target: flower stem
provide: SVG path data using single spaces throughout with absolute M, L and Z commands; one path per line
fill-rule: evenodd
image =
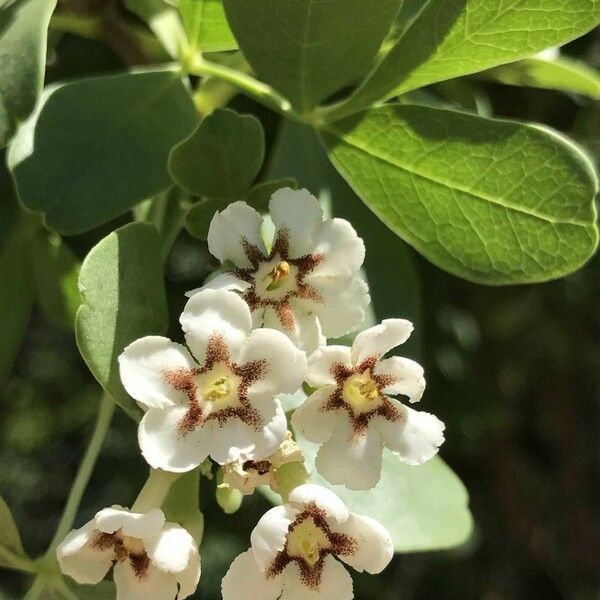
M 160 508 L 165 500 L 172 484 L 179 478 L 181 474 L 168 472 L 158 469 L 151 469 L 149 476 L 133 505 L 130 511 L 140 513 L 149 511 L 155 508 Z
M 93 432 L 72 486 L 60 521 L 46 555 L 50 558 L 55 552 L 56 548 L 72 528 L 83 496 L 104 441 L 109 429 L 115 407 L 114 402 L 108 395 L 104 394 L 100 403 Z
M 183 67 L 191 74 L 204 77 L 209 76 L 213 76 L 234 86 L 259 102 L 276 111 L 290 118 L 297 118 L 289 101 L 282 96 L 270 86 L 259 81 L 247 74 L 227 66 L 211 62 L 200 56 L 196 55 Z

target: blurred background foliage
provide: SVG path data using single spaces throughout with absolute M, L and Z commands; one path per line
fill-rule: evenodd
M 385 237 L 368 239 L 372 217 L 331 169 L 323 167 L 318 153 L 297 147 L 297 164 L 313 163 L 314 186 L 331 195 L 334 211 L 351 217 L 374 250 L 367 267 L 379 316 L 403 315 L 417 321 L 421 338 L 408 349 L 424 363 L 428 379 L 426 407 L 447 423 L 447 440 L 440 453 L 468 486 L 476 526 L 471 540 L 462 548 L 445 552 L 397 556 L 382 577 L 356 577 L 358 600 L 461 599 L 600 599 L 600 491 L 598 434 L 600 419 L 600 257 L 596 257 L 583 270 L 563 280 L 536 286 L 488 288 L 464 282 L 431 266 L 397 238 L 388 247 Z M 11 373 L 0 373 L 0 491 L 14 512 L 28 551 L 34 556 L 43 552 L 52 534 L 85 445 L 100 392 L 78 353 L 70 325 L 71 307 L 48 302 L 49 291 L 22 307 L 25 336 Z M 483 113 L 545 123 L 578 139 L 597 161 L 600 157 L 600 103 L 563 93 L 506 86 L 476 78 L 466 78 L 432 86 L 428 99 Z M 155 46 L 129 46 L 119 32 L 122 14 L 116 9 L 114 23 L 96 40 L 52 31 L 47 82 L 116 70 L 151 59 Z M 131 502 L 146 478 L 146 466 L 137 448 L 135 423 L 118 413 L 82 505 L 78 525 L 106 504 Z M 220 580 L 233 557 L 248 546 L 249 533 L 269 504 L 258 494 L 244 501 L 244 510 L 226 517 L 214 500 L 214 482 L 204 480 L 203 507 L 208 525 L 202 548 L 203 576 L 196 598 L 220 599 Z M 167 262 L 167 288 L 172 318 L 170 336 L 178 338 L 177 317 L 185 301 L 182 293 L 199 285 L 212 263 L 204 243 L 182 233 Z M 65 238 L 60 252 L 53 238 L 37 240 L 48 263 L 41 263 L 34 250 L 10 262 L 18 275 L 20 260 L 35 260 L 35 283 L 16 276 L 17 284 L 43 290 L 43 272 L 50 264 L 65 271 L 65 285 L 72 285 L 74 264 L 109 231 L 130 219 L 126 217 L 83 235 Z M 238 111 L 255 113 L 266 127 L 271 174 L 302 177 L 295 173 L 276 173 L 281 131 L 278 117 L 239 95 L 231 103 Z M 600 34 L 596 31 L 562 49 L 566 55 L 600 68 Z M 1 228 L 8 228 L 19 217 L 8 175 L 0 169 Z M 25 575 L 0 571 L 0 600 L 20 598 L 28 585 Z M 0 304 L 11 301 L 11 290 L 2 290 Z

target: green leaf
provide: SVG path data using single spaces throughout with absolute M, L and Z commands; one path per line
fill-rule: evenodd
M 341 486 L 333 486 L 315 472 L 314 462 L 318 446 L 297 435 L 297 440 L 304 453 L 307 467 L 313 482 L 333 490 L 344 502 L 352 512 L 369 516 L 383 524 L 391 535 L 396 553 L 419 552 L 446 549 L 461 545 L 469 538 L 473 527 L 473 521 L 468 505 L 468 494 L 463 484 L 453 471 L 437 456 L 421 466 L 406 465 L 388 450 L 384 450 L 381 480 L 374 489 L 363 491 L 353 491 Z M 276 505 L 281 502 L 279 496 L 267 489 L 261 488 L 261 492 Z
M 272 180 L 257 184 L 248 194 L 246 201 L 247 203 L 261 213 L 267 213 L 269 209 L 269 202 L 272 195 L 279 189 L 286 187 L 297 189 L 298 185 L 294 178 L 284 178 L 282 179 Z
M 399 5 L 399 0 L 378 0 L 372 3 L 361 0 L 321 0 L 299 1 L 263 0 L 224 0 L 227 17 L 242 50 L 248 61 L 259 76 L 278 90 L 301 112 L 307 112 L 331 94 L 356 81 L 367 71 L 389 29 Z
M 123 214 L 140 201 L 172 185 L 167 168 L 168 155 L 174 145 L 189 134 L 196 122 L 197 118 L 191 97 L 178 72 L 167 68 L 155 70 L 97 77 L 51 87 L 45 91 L 35 113 L 18 132 L 10 148 L 8 160 L 21 201 L 31 210 L 42 213 L 48 226 L 61 234 L 81 233 Z
M 259 121 L 251 115 L 241 115 L 229 109 L 218 109 L 204 119 L 190 137 L 179 144 L 173 149 L 169 161 L 169 169 L 174 180 L 190 194 L 201 197 L 224 198 L 232 199 L 243 197 L 250 188 L 263 162 L 265 142 L 263 129 Z
M 414 105 L 387 105 L 333 124 L 323 130 L 322 137 L 337 168 L 373 212 L 392 230 L 439 267 L 471 281 L 488 284 L 512 284 L 545 281 L 570 273 L 586 262 L 595 250 L 598 239 L 594 199 L 599 184 L 590 162 L 574 144 L 548 129 L 522 123 L 489 119 L 447 110 Z
M 600 20 L 600 0 L 522 0 L 518 2 L 491 2 L 487 0 L 430 0 L 343 109 L 344 114 L 366 108 L 382 97 L 390 98 L 433 83 L 477 72 L 527 57 L 546 48 L 563 44 L 580 36 L 597 26 Z
M 184 26 L 193 51 L 199 50 L 206 52 L 224 51 L 237 49 L 237 42 L 230 28 L 225 15 L 223 4 L 221 0 L 179 0 L 179 9 Z
M 534 57 L 507 65 L 501 66 L 481 73 L 481 77 L 509 85 L 535 88 L 550 89 L 584 95 L 596 100 L 600 100 L 600 73 L 583 62 L 567 58 L 560 58 L 553 60 L 548 60 L 541 58 Z
M 0 147 L 5 145 L 20 121 L 27 117 L 33 109 L 43 85 L 46 60 L 47 34 L 50 17 L 56 5 L 56 0 L 5 0 L 0 8 Z
M 421 285 L 409 247 L 375 217 L 361 201 L 333 167 L 315 133 L 310 127 L 289 121 L 284 121 L 275 145 L 269 171 L 269 176 L 280 176 L 284 174 L 292 174 L 300 184 L 325 201 L 331 202 L 334 215 L 348 219 L 365 242 L 366 250 L 365 267 L 375 314 L 378 319 L 401 317 L 411 320 L 415 325 L 415 331 L 408 342 L 399 349 L 402 354 L 417 358 L 421 357 L 422 311 Z
M 210 223 L 216 212 L 222 210 L 229 204 L 229 200 L 215 199 L 214 198 L 200 201 L 194 205 L 187 214 L 185 226 L 188 232 L 193 236 L 201 240 L 207 240 Z
M 139 409 L 121 385 L 117 360 L 124 348 L 135 340 L 146 335 L 164 334 L 168 324 L 168 317 L 160 252 L 160 241 L 155 228 L 149 224 L 133 223 L 116 230 L 101 241 L 91 250 L 83 263 L 79 280 L 79 286 L 83 302 L 76 315 L 76 335 L 79 349 L 89 368 L 107 393 L 131 415 L 139 418 Z
M 0 313 L 2 317 L 0 321 L 0 386 L 4 384 L 11 372 L 15 360 L 20 349 L 29 319 L 35 296 L 35 288 L 33 282 L 32 266 L 27 244 L 27 236 L 16 235 L 6 248 L 0 259 Z
M 75 322 L 75 316 L 81 301 L 77 283 L 79 274 L 80 262 L 70 249 L 63 242 L 59 236 L 45 232 L 39 232 L 31 241 L 34 272 L 39 301 L 43 310 L 50 321 L 57 326 L 67 329 L 73 329 Z
M 186 44 L 186 35 L 182 24 L 176 9 L 170 5 L 166 4 L 165 0 L 125 0 L 125 4 L 128 9 L 133 12 L 146 22 L 149 28 L 155 35 L 171 57 L 177 59 L 180 57 L 182 49 Z
M 29 560 L 23 547 L 18 529 L 14 521 L 10 509 L 2 497 L 0 495 L 0 567 L 19 568 L 19 564 Z

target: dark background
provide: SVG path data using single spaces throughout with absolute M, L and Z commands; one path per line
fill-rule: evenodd
M 440 271 L 411 251 L 418 275 L 422 299 L 422 356 L 428 381 L 427 407 L 447 423 L 447 440 L 440 453 L 467 485 L 476 525 L 473 537 L 464 547 L 444 552 L 397 556 L 382 576 L 357 578 L 356 597 L 363 600 L 430 599 L 564 599 L 583 600 L 600 598 L 600 491 L 599 487 L 600 375 L 600 258 L 596 257 L 581 271 L 560 281 L 530 286 L 490 288 L 470 284 Z M 91 428 L 100 392 L 78 353 L 72 332 L 52 325 L 40 309 L 34 308 L 21 350 L 9 380 L 0 390 L 0 491 L 14 512 L 28 551 L 34 556 L 42 554 L 54 531 Z M 469 109 L 475 96 L 495 115 L 544 122 L 580 140 L 596 159 L 600 148 L 600 106 L 596 103 L 556 92 L 507 87 L 472 79 L 437 86 L 428 91 Z M 116 418 L 84 499 L 77 525 L 81 524 L 101 508 L 116 502 L 130 505 L 148 474 L 136 443 L 135 424 L 120 412 Z M 247 498 L 242 511 L 226 518 L 214 501 L 214 483 L 204 482 L 203 507 L 208 525 L 202 548 L 203 574 L 197 598 L 218 599 L 220 580 L 234 556 L 248 547 L 250 530 L 268 506 L 262 497 Z M 122 68 L 145 60 L 109 30 L 103 42 L 53 34 L 47 77 L 49 81 Z M 167 270 L 169 300 L 174 316 L 184 303 L 183 292 L 196 286 L 205 274 L 209 259 L 204 245 L 182 233 L 175 246 Z M 595 32 L 568 46 L 565 52 L 600 67 L 600 37 Z M 278 130 L 278 118 L 243 98 L 233 100 L 235 109 L 256 113 L 264 123 L 271 149 Z M 0 600 L 21 597 L 29 581 L 19 574 L 0 570 Z M 81 258 L 102 236 L 126 219 L 66 241 Z M 402 295 L 403 289 L 390 289 L 390 297 Z M 3 185 L 0 194 L 10 194 L 9 186 Z

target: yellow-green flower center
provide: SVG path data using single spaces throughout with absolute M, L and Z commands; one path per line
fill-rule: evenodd
M 287 542 L 287 552 L 290 557 L 296 557 L 304 559 L 309 565 L 313 565 L 317 563 L 321 555 L 322 551 L 331 548 L 331 544 L 325 531 L 317 526 L 313 518 L 309 517 L 300 523 L 296 525 L 288 535 Z
M 224 401 L 228 399 L 232 391 L 232 381 L 227 377 L 222 376 L 215 379 L 203 389 L 203 395 L 205 399 L 214 402 Z
M 354 408 L 357 412 L 367 412 L 377 407 L 381 402 L 381 395 L 377 384 L 368 372 L 363 372 L 352 376 L 346 381 L 343 387 L 343 398 L 345 402 Z

